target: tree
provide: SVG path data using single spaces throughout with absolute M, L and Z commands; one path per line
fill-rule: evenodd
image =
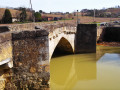
M 26 21 L 27 16 L 26 9 L 27 8 L 23 8 L 21 9 L 20 18 L 21 23 L 22 22 Z
M 18 21 L 20 20 L 20 15 L 18 9 L 15 14 Z
M 6 9 L 3 16 L 2 21 L 2 22 L 6 24 L 7 23 L 12 23 L 12 16 L 10 11 L 8 10 L 10 9 Z
M 39 13 L 43 13 L 43 11 L 41 10 L 39 10 Z
M 34 17 L 35 15 L 35 20 L 36 22 L 40 22 L 42 20 L 40 12 L 35 12 Z
M 66 14 L 69 14 L 69 12 L 66 12 Z

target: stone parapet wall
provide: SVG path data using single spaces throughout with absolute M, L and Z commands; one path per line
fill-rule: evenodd
M 1 26 L 0 28 L 1 28 L 3 29 L 0 29 L 0 31 L 4 29 L 3 28 L 4 27 L 8 28 L 9 31 L 26 31 L 27 30 L 32 31 L 38 28 L 39 29 L 45 29 L 49 31 L 50 32 L 56 29 L 57 28 L 66 27 L 70 27 L 68 28 L 73 27 L 77 27 L 75 25 L 71 24 L 64 23 L 66 24 L 62 23 L 54 23 L 48 24 L 44 23 L 46 24 L 42 23 L 29 23 L 25 24 L 15 24 L 6 26 Z M 4 31 L 5 31 L 6 30 L 4 30 Z

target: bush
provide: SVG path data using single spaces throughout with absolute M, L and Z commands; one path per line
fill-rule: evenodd
M 2 23 L 8 24 L 6 23 L 12 23 L 12 16 L 9 10 L 10 9 L 6 9 L 3 16 L 2 21 Z
M 35 12 L 34 17 L 35 15 L 35 21 L 38 22 L 42 21 L 41 15 L 40 12 Z

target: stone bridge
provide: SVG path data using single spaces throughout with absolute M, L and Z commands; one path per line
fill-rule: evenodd
M 14 85 L 17 87 L 16 85 L 20 84 L 21 83 L 16 80 L 19 80 L 18 79 L 24 83 L 28 83 L 29 80 L 37 81 L 39 77 L 40 79 L 40 83 L 36 82 L 37 83 L 32 82 L 32 85 L 40 85 L 48 81 L 49 79 L 49 63 L 51 58 L 54 53 L 70 54 L 85 53 L 95 53 L 96 51 L 96 25 L 94 24 L 79 24 L 78 26 L 67 24 L 56 24 L 52 25 L 50 24 L 46 24 L 32 23 L 30 24 L 26 24 L 14 25 L 4 26 L 0 27 L 0 67 L 6 69 L 12 68 L 12 76 L 13 77 L 12 80 L 13 80 L 11 84 L 12 84 L 17 81 L 18 82 L 19 83 Z M 24 87 L 24 85 L 20 86 L 23 87 Z

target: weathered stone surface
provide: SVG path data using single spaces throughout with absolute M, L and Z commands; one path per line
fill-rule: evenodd
M 49 72 L 48 73 L 44 66 L 46 64 L 48 67 L 49 60 L 48 54 L 46 53 L 49 53 L 48 49 L 49 51 L 48 34 L 44 31 L 40 30 L 40 32 L 38 31 L 25 31 L 14 33 L 12 33 L 12 37 L 13 55 L 13 61 L 14 65 L 13 72 L 13 76 L 11 80 L 12 81 L 7 84 L 6 83 L 6 88 L 9 87 L 9 83 L 11 86 L 14 82 L 15 88 L 20 89 L 40 89 L 41 86 L 44 81 L 45 78 L 48 82 L 49 81 Z M 37 79 L 39 78 L 44 79 L 40 82 L 38 82 Z M 48 62 L 48 63 L 44 63 L 44 65 L 43 65 L 42 61 Z M 43 36 L 38 36 L 38 32 Z M 46 85 L 45 83 L 45 85 L 49 87 L 49 85 Z M 37 87 L 36 85 L 37 83 Z
M 36 32 L 36 36 L 39 37 L 48 36 L 49 34 L 49 32 L 45 30 L 37 30 Z
M 11 41 L 11 33 L 10 32 L 6 32 L 4 33 L 0 33 L 0 43 L 3 43 L 7 41 Z
M 64 54 L 70 54 L 74 53 L 74 48 L 75 50 L 74 44 L 76 29 L 77 28 L 70 26 L 72 27 L 68 26 L 70 27 L 62 27 L 54 30 L 54 32 L 50 32 L 49 35 L 49 60 L 50 60 L 53 54 L 57 52 L 60 53 L 60 52 Z
M 36 72 L 36 68 L 34 67 L 30 67 L 30 71 L 31 73 L 35 73 Z
M 98 27 L 97 28 L 97 40 L 98 42 L 102 34 L 103 30 L 104 27 L 102 26 Z
M 12 40 L 24 39 L 29 38 L 43 37 L 44 38 L 43 36 L 48 36 L 49 33 L 45 30 L 41 30 L 33 31 L 35 30 L 31 31 L 27 31 L 15 32 L 12 33 Z
M 76 35 L 75 46 L 75 53 L 92 53 L 96 52 L 96 40 L 97 32 L 97 28 L 96 24 L 78 24 Z
M 10 41 L 6 42 L 5 42 L 1 44 L 0 45 L 0 61 L 2 61 L 8 58 L 12 58 L 12 46 Z
M 11 37 L 11 33 L 10 32 L 6 32 L 4 33 L 0 33 L 0 61 L 7 60 L 5 59 L 12 58 L 12 46 Z
M 15 40 L 28 38 L 35 38 L 36 36 L 36 32 L 34 31 L 20 31 L 22 32 L 18 32 L 14 33 L 13 31 L 12 36 L 12 40 Z

